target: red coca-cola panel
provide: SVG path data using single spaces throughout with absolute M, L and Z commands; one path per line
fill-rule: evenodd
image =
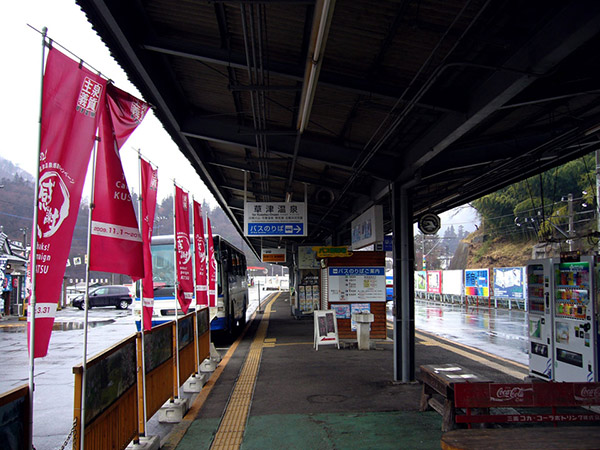
M 458 383 L 454 385 L 455 405 L 464 408 L 469 407 L 473 408 L 478 407 L 559 407 L 600 405 L 600 383 L 552 383 L 540 382 L 538 383 Z

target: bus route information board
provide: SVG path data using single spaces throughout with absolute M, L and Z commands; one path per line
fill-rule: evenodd
M 329 302 L 386 302 L 386 290 L 385 267 L 328 267 Z

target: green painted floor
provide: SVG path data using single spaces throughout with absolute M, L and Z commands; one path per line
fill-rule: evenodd
M 441 436 L 441 416 L 435 412 L 400 411 L 396 412 L 358 413 L 301 414 L 251 416 L 247 425 L 241 450 L 284 449 L 288 450 L 299 449 L 322 450 L 333 449 L 389 449 L 424 450 L 439 449 Z M 177 447 L 178 450 L 194 450 L 209 449 L 214 434 L 218 425 L 218 419 L 203 419 L 195 421 Z

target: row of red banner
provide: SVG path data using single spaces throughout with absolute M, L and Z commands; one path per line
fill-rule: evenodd
M 144 118 L 149 108 L 148 104 L 121 90 L 52 47 L 45 68 L 42 102 L 41 140 L 37 208 L 37 224 L 34 228 L 32 242 L 36 243 L 31 253 L 29 286 L 35 288 L 35 343 L 34 357 L 44 357 L 47 352 L 89 161 L 96 141 L 98 142 L 95 164 L 91 217 L 89 270 L 130 275 L 134 281 L 142 279 L 144 322 L 146 330 L 151 327 L 153 300 L 152 261 L 150 248 L 157 196 L 157 170 L 140 157 L 142 227 L 140 232 L 128 185 L 123 172 L 119 150 Z M 185 314 L 194 295 L 187 194 L 182 192 L 176 201 L 177 297 Z M 196 256 L 198 305 L 209 305 L 208 293 L 215 290 L 216 266 L 210 224 L 208 220 L 208 255 L 205 256 L 204 232 L 200 206 L 194 201 Z M 209 273 L 211 287 L 207 290 L 206 257 L 211 261 Z
M 175 185 L 175 237 L 174 241 L 176 260 L 177 281 L 176 297 L 185 315 L 195 294 L 197 305 L 216 306 L 216 260 L 214 252 L 214 244 L 210 220 L 207 216 L 208 249 L 205 242 L 204 227 L 200 203 L 192 201 L 194 221 L 193 239 L 194 251 L 190 239 L 189 195 L 179 187 Z M 193 273 L 195 265 L 196 284 L 194 287 L 194 278 Z M 195 256 L 195 261 L 191 261 L 193 252 Z M 207 257 L 209 263 L 207 272 Z

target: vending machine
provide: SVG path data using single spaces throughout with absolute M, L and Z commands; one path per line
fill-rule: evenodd
M 554 333 L 554 381 L 585 382 L 598 381 L 597 341 L 596 298 L 594 287 L 595 270 L 593 257 L 580 257 L 578 261 L 572 262 L 554 262 L 553 291 L 554 313 L 553 329 Z
M 528 320 L 529 342 L 529 375 L 545 380 L 553 380 L 553 357 L 554 351 L 553 324 L 553 313 L 554 303 L 551 299 L 553 267 L 550 259 L 531 261 L 527 266 Z

